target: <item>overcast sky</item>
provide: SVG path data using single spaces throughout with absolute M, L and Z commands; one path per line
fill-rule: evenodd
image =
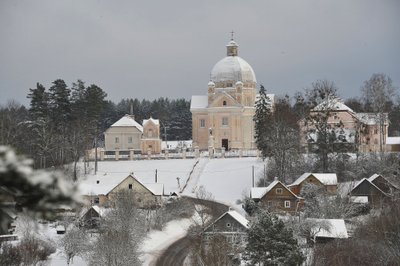
M 252 65 L 259 83 L 263 83 L 270 93 L 292 95 L 319 79 L 329 79 L 337 84 L 341 96 L 346 98 L 360 95 L 360 85 L 374 73 L 386 73 L 392 78 L 395 86 L 400 87 L 400 1 L 396 0 L 339 0 L 323 1 L 319 0 L 233 1 L 187 1 L 169 1 L 49 0 L 22 1 L 12 0 L 0 0 L 0 105 L 12 98 L 23 104 L 28 104 L 27 93 L 38 81 L 48 88 L 54 79 L 63 78 L 69 85 L 78 79 L 85 81 L 87 85 L 96 84 L 107 92 L 108 98 L 116 102 L 123 98 L 153 99 L 163 97 L 190 99 L 191 95 L 206 95 L 210 72 L 215 63 L 225 56 L 231 30 L 235 30 L 235 40 L 239 45 L 239 55 Z

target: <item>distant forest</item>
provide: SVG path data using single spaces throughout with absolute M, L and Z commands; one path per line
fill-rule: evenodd
M 26 107 L 14 101 L 11 101 L 0 107 L 0 145 L 11 145 L 20 153 L 25 154 L 34 159 L 34 165 L 38 168 L 63 165 L 68 162 L 77 162 L 86 149 L 94 148 L 96 142 L 98 147 L 102 147 L 104 138 L 104 131 L 126 114 L 133 114 L 136 121 L 142 124 L 143 119 L 151 117 L 160 120 L 160 131 L 162 139 L 173 140 L 190 140 L 192 134 L 191 130 L 192 126 L 190 107 L 190 101 L 185 99 L 176 99 L 160 98 L 152 101 L 135 99 L 124 99 L 117 103 L 107 100 L 107 94 L 99 87 L 93 84 L 88 86 L 82 81 L 78 80 L 69 86 L 61 79 L 56 79 L 48 89 L 41 84 L 37 83 L 35 88 L 30 88 L 27 96 L 30 100 L 30 105 Z

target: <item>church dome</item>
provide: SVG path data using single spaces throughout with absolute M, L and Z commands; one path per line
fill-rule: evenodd
M 243 82 L 246 85 L 251 87 L 255 86 L 256 81 L 256 77 L 254 72 L 252 68 L 245 60 L 238 56 L 237 49 L 238 45 L 232 39 L 227 46 L 227 56 L 215 64 L 211 72 L 211 79 L 213 80 L 217 87 L 232 87 L 232 85 L 239 81 Z

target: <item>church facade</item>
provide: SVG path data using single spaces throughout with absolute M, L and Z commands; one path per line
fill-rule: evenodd
M 223 148 L 227 149 L 256 149 L 254 134 L 254 126 L 253 117 L 255 113 L 255 104 L 257 93 L 256 85 L 257 83 L 255 74 L 252 68 L 245 60 L 238 56 L 238 44 L 232 39 L 227 46 L 227 56 L 216 63 L 211 72 L 211 79 L 208 85 L 207 95 L 199 95 L 192 96 L 191 102 L 193 147 L 199 147 L 200 150 L 205 150 L 211 148 L 219 149 Z

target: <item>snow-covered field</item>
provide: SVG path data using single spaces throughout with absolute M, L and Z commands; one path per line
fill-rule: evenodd
M 219 201 L 231 205 L 235 205 L 236 200 L 241 199 L 244 192 L 249 193 L 252 183 L 252 173 L 254 165 L 255 183 L 263 170 L 263 163 L 261 159 L 254 157 L 249 157 L 245 158 L 230 158 L 210 159 L 206 158 L 196 159 L 149 160 L 129 161 L 102 161 L 98 163 L 98 170 L 97 175 L 91 174 L 81 178 L 88 180 L 94 180 L 106 177 L 120 179 L 127 176 L 132 173 L 141 183 L 155 183 L 155 174 L 157 169 L 158 183 L 164 184 L 164 193 L 168 194 L 171 192 L 181 192 L 185 195 L 194 196 L 196 189 L 200 186 L 204 186 L 207 191 L 212 193 L 216 201 Z

